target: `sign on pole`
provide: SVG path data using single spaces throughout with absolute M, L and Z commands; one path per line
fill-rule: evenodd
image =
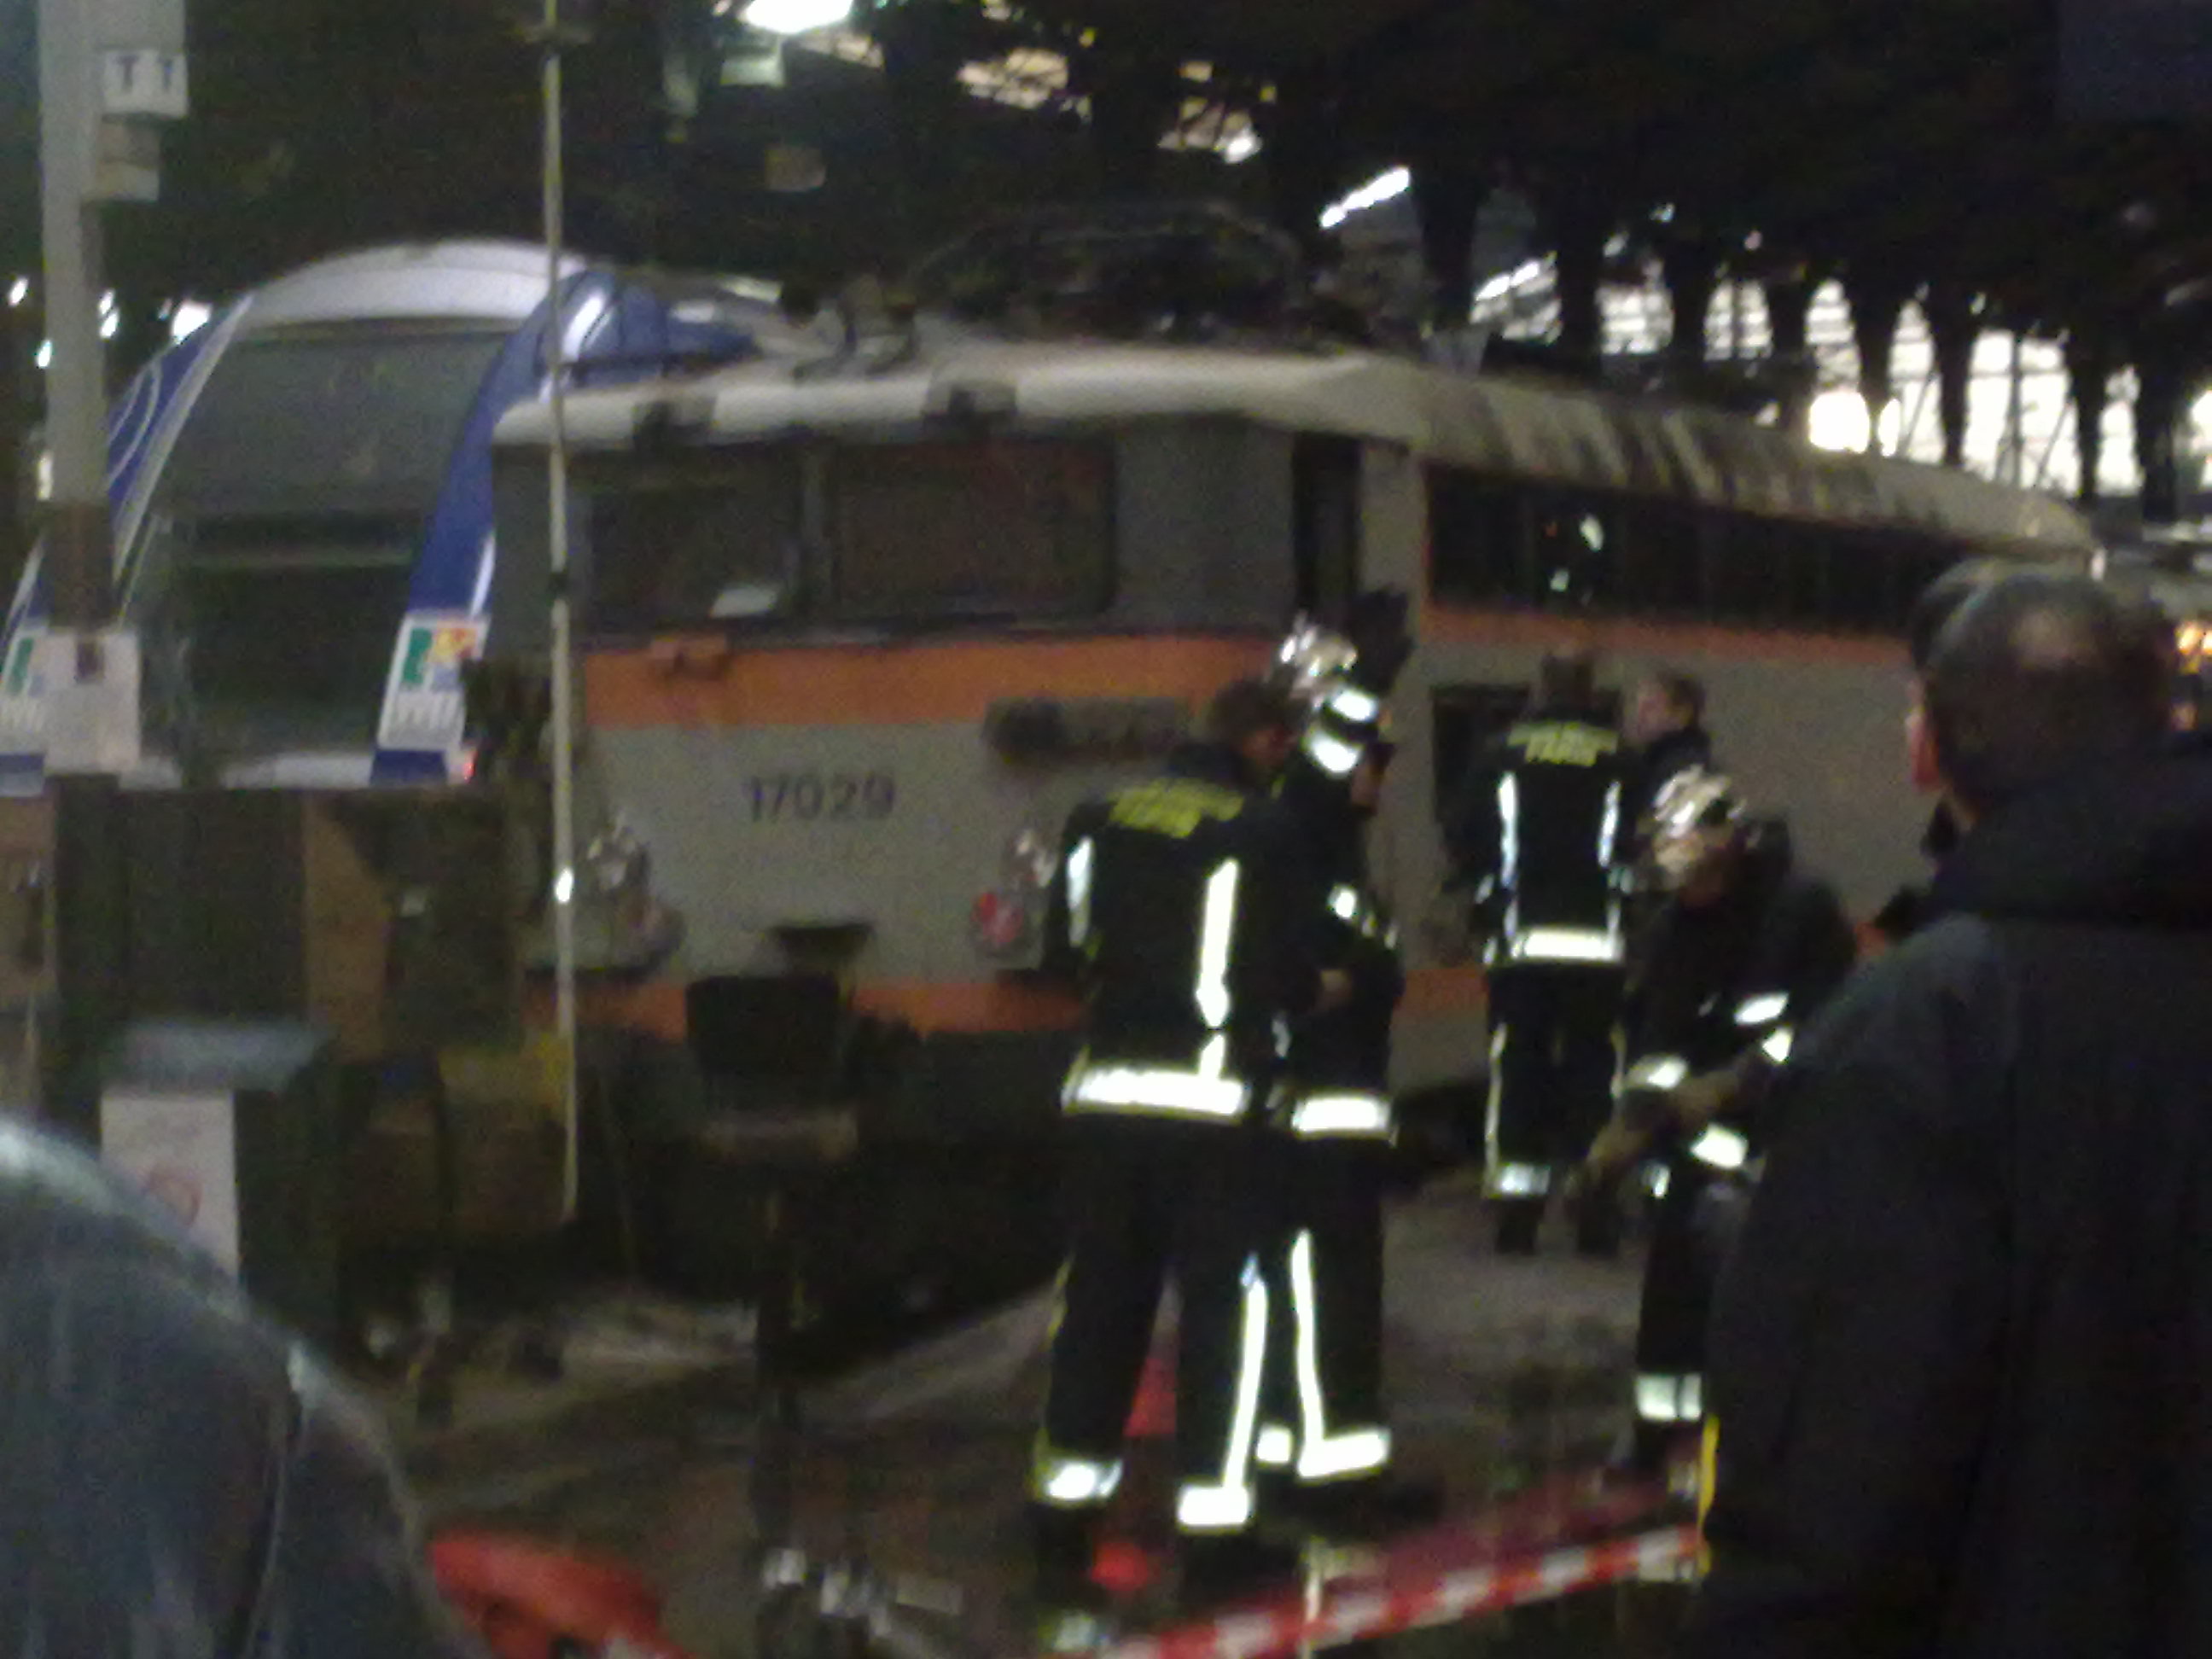
M 188 86 L 185 52 L 142 47 L 103 50 L 100 62 L 103 114 L 110 118 L 183 118 L 188 112 Z
M 190 112 L 184 0 L 97 0 L 94 44 L 96 53 L 99 127 L 95 162 L 88 194 L 93 200 L 151 202 L 159 196 L 160 141 L 157 123 L 181 119 Z

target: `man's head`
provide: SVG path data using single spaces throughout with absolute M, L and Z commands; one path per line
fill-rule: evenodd
M 1259 678 L 1231 682 L 1214 696 L 1206 710 L 1203 731 L 1206 740 L 1236 751 L 1256 782 L 1267 782 L 1279 773 L 1295 749 L 1297 708 L 1288 692 Z
M 1541 662 L 1534 690 L 1535 706 L 1540 710 L 1580 710 L 1590 708 L 1596 701 L 1596 664 L 1594 653 L 1584 648 L 1571 647 L 1547 654 Z
M 2018 568 L 2002 561 L 1986 558 L 1966 561 L 1951 566 L 1923 589 L 1911 608 L 1907 619 L 1906 637 L 1912 671 L 1917 678 L 1925 675 L 1943 629 L 1969 601 Z
M 1674 732 L 1692 729 L 1702 722 L 1706 696 L 1702 683 L 1695 677 L 1675 671 L 1662 669 L 1645 678 L 1638 685 L 1631 708 L 1628 737 L 1632 743 L 1645 746 Z
M 2172 662 L 2171 631 L 2146 611 L 2083 575 L 2021 570 L 1989 583 L 1957 610 L 1936 637 L 1924 675 L 1923 714 L 1916 714 L 1911 737 L 1915 781 L 1940 787 L 1966 822 L 2081 768 L 2156 749 L 2170 729 Z

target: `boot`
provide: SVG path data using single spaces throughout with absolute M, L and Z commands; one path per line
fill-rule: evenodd
M 1497 1205 L 1496 1230 L 1497 1253 L 1502 1256 L 1533 1257 L 1538 1254 L 1538 1238 L 1544 1207 L 1541 1202 L 1522 1200 L 1507 1200 Z

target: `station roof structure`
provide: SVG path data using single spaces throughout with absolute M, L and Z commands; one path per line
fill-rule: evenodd
M 1942 278 L 1984 297 L 1994 315 L 2048 332 L 2094 329 L 2134 347 L 2147 337 L 2197 338 L 2212 307 L 2212 149 L 2180 123 L 2161 123 L 2109 98 L 2088 113 L 2069 108 L 2075 77 L 2059 0 L 1024 0 L 1024 10 L 1238 73 L 1279 79 L 1284 99 L 1325 95 L 1345 179 L 1382 161 L 1477 167 L 1544 202 L 1570 192 L 1634 219 L 1665 205 L 1675 235 L 1704 237 L 1741 270 L 1752 239 L 1769 264 L 1796 260 L 1909 290 Z

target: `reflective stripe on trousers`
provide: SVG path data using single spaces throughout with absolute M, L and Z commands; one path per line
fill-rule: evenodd
M 1064 1087 L 1063 1106 L 1069 1112 L 1122 1113 L 1218 1121 L 1233 1120 L 1242 1115 L 1250 1099 L 1249 1087 L 1239 1079 L 1225 1075 L 1226 1040 L 1218 1036 L 1209 1041 L 1199 1066 L 1188 1069 L 1167 1066 L 1102 1065 L 1080 1060 Z
M 1295 1373 L 1301 1420 L 1295 1471 L 1302 1481 L 1320 1482 L 1373 1474 L 1384 1467 L 1391 1455 L 1389 1430 L 1376 1424 L 1332 1431 L 1319 1369 L 1320 1317 L 1314 1265 L 1314 1234 L 1304 1230 L 1292 1240 L 1288 1263 L 1295 1323 Z
M 1543 1198 L 1550 1193 L 1554 1175 L 1551 1165 L 1534 1163 L 1493 1163 L 1485 1174 L 1484 1194 L 1488 1198 L 1526 1199 Z
M 1035 1501 L 1056 1508 L 1075 1510 L 1103 1507 L 1117 1492 L 1123 1473 L 1122 1460 L 1087 1458 L 1054 1449 L 1046 1431 L 1041 1429 L 1035 1442 L 1030 1480 L 1030 1493 Z M 1064 1263 L 1055 1279 L 1046 1338 L 1048 1350 L 1056 1343 L 1063 1316 L 1069 1267 Z
M 1390 1139 L 1395 1133 L 1395 1116 L 1389 1097 L 1370 1091 L 1343 1090 L 1309 1094 L 1297 1100 L 1291 1110 L 1291 1133 L 1300 1139 L 1340 1137 Z
M 1503 1063 L 1510 1028 L 1501 1021 L 1492 1033 L 1489 1051 L 1489 1071 L 1485 1130 L 1486 1169 L 1496 1170 L 1500 1163 L 1499 1146 L 1504 1093 Z
M 1500 1152 L 1504 1085 L 1504 1060 L 1511 1027 L 1501 1022 L 1492 1033 L 1490 1047 L 1490 1072 L 1486 1116 L 1486 1170 L 1483 1192 L 1487 1198 L 1541 1198 L 1548 1194 L 1553 1177 L 1549 1164 L 1504 1160 Z
M 1176 1515 L 1178 1528 L 1188 1532 L 1234 1532 L 1249 1526 L 1255 1509 L 1253 1465 L 1260 1396 L 1266 1362 L 1269 1295 L 1256 1258 L 1248 1259 L 1243 1273 L 1243 1316 L 1233 1409 L 1219 1479 L 1212 1482 L 1185 1482 L 1178 1491 Z
M 1121 1461 L 1087 1459 L 1055 1451 L 1040 1434 L 1034 1455 L 1031 1479 L 1031 1494 L 1038 1502 L 1053 1507 L 1072 1510 L 1102 1507 L 1110 1500 L 1120 1486 L 1123 1467 Z
M 1514 963 L 1572 963 L 1618 966 L 1626 961 L 1626 938 L 1619 929 L 1547 927 L 1534 927 L 1514 933 L 1507 941 L 1506 959 Z

